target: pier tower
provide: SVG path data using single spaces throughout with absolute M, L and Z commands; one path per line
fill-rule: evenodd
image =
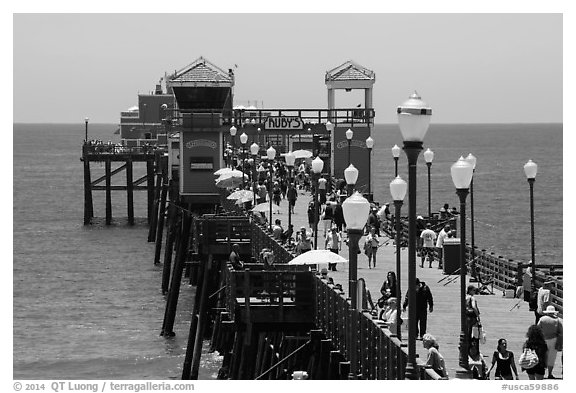
M 348 141 L 346 137 L 346 130 L 353 129 L 353 137 L 350 143 L 350 161 L 359 171 L 359 176 L 355 188 L 364 191 L 368 189 L 368 183 L 371 178 L 369 171 L 369 164 L 370 156 L 367 150 L 365 141 L 371 134 L 374 118 L 374 111 L 372 105 L 372 89 L 375 82 L 375 72 L 368 69 L 350 60 L 326 72 L 325 79 L 328 95 L 328 107 L 329 119 L 335 126 L 331 136 L 331 161 L 332 175 L 338 178 L 344 178 L 344 170 L 348 165 Z M 340 89 L 349 92 L 356 89 L 364 89 L 364 103 L 359 104 L 357 108 L 351 111 L 351 116 L 342 117 L 337 115 L 335 100 L 335 91 Z
M 228 133 L 232 122 L 232 111 L 234 76 L 232 69 L 226 72 L 202 57 L 201 57 L 172 75 L 167 79 L 167 86 L 174 94 L 178 110 L 181 116 L 181 122 L 178 128 L 180 134 L 179 159 L 179 191 L 182 202 L 192 204 L 192 210 L 208 208 L 219 203 L 220 194 L 215 185 L 213 172 L 224 166 L 223 155 L 224 157 L 223 134 Z

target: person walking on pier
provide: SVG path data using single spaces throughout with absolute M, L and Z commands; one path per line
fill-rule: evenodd
M 334 218 L 334 208 L 336 204 L 334 196 L 329 199 L 331 200 L 326 201 L 326 203 L 323 208 L 323 210 L 321 216 L 323 222 L 324 232 L 324 237 L 328 233 L 328 229 L 332 227 Z
M 438 267 L 440 270 L 443 266 L 443 245 L 446 238 L 448 238 L 448 233 L 449 233 L 451 229 L 449 225 L 445 225 L 441 231 L 439 232 L 436 243 L 436 246 L 438 254 Z
M 273 192 L 273 201 L 276 206 L 277 206 L 276 211 L 277 209 L 276 213 L 279 214 L 280 212 L 280 205 L 281 199 L 282 199 L 280 186 L 278 182 L 274 183 L 272 194 Z
M 332 226 L 330 233 L 326 234 L 325 244 L 325 248 L 336 254 L 339 254 L 340 249 L 341 251 L 342 239 L 340 234 L 337 230 L 336 226 Z M 336 267 L 336 263 L 328 263 L 328 270 L 333 271 L 337 271 Z
M 371 270 L 371 263 L 372 261 L 375 269 L 376 267 L 376 255 L 378 250 L 379 244 L 379 239 L 376 233 L 376 228 L 371 226 L 370 231 L 365 240 L 364 250 L 368 257 L 368 263 Z
M 487 365 L 481 352 L 480 353 L 479 344 L 477 341 L 471 341 L 469 348 L 468 360 L 469 370 L 472 371 L 473 379 L 479 380 L 483 380 L 487 379 Z
M 535 324 L 537 324 L 539 320 L 543 315 L 544 311 L 548 306 L 551 302 L 550 297 L 552 285 L 554 284 L 553 280 L 547 279 L 542 285 L 542 287 L 538 290 L 537 295 L 537 307 L 535 311 Z
M 397 298 L 397 280 L 395 271 L 390 271 L 387 273 L 387 277 L 380 289 L 380 292 L 382 296 L 379 300 L 386 301 L 388 298 L 393 297 Z M 400 301 L 400 299 L 397 300 Z
M 495 378 L 497 380 L 511 380 L 515 379 L 518 380 L 518 373 L 517 371 L 513 352 L 507 350 L 507 340 L 503 338 L 499 338 L 497 346 L 497 350 L 493 353 L 491 368 L 487 371 L 487 379 L 490 379 L 490 373 L 496 365 Z
M 445 364 L 444 358 L 439 351 L 439 345 L 435 337 L 430 334 L 426 334 L 422 337 L 423 347 L 428 350 L 426 365 L 431 367 L 441 378 L 446 379 L 448 378 L 448 376 Z
M 426 334 L 427 324 L 428 307 L 431 314 L 433 311 L 433 297 L 430 289 L 425 282 L 421 282 L 417 277 L 415 281 L 416 285 L 416 336 L 420 336 L 420 340 Z M 403 310 L 405 313 L 407 306 L 409 306 L 408 292 L 407 291 L 403 305 Z
M 421 267 L 423 268 L 425 259 L 427 256 L 429 264 L 429 268 L 431 268 L 434 259 L 435 241 L 437 237 L 436 233 L 431 229 L 431 223 L 426 223 L 426 229 L 421 233 L 420 237 L 422 240 L 421 263 Z
M 466 305 L 467 333 L 469 340 L 473 341 L 479 339 L 472 336 L 472 330 L 481 326 L 480 317 L 480 313 L 477 302 L 476 298 L 473 296 L 478 292 L 477 288 L 473 285 L 468 285 L 465 303 Z
M 334 210 L 334 222 L 336 225 L 339 232 L 343 232 L 343 227 L 346 225 L 343 213 L 342 205 L 340 201 L 337 201 L 337 204 L 333 206 Z
M 526 336 L 527 339 L 523 346 L 523 350 L 528 349 L 535 351 L 538 357 L 538 364 L 531 368 L 522 370 L 527 372 L 530 380 L 541 380 L 544 378 L 548 348 L 543 336 L 542 329 L 536 325 L 531 325 L 528 329 Z
M 294 210 L 297 198 L 297 192 L 296 187 L 294 183 L 290 183 L 289 187 L 287 191 L 286 195 L 289 205 L 290 213 L 293 214 L 295 213 Z
M 545 342 L 546 342 L 548 350 L 547 354 L 546 363 L 548 374 L 546 379 L 557 379 L 552 374 L 558 351 L 562 351 L 563 347 L 563 325 L 562 320 L 558 317 L 558 313 L 553 305 L 549 305 L 543 312 L 543 315 L 536 325 L 541 328 Z

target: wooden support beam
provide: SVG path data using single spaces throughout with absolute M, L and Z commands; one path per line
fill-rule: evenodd
M 177 232 L 177 228 L 176 224 L 177 218 L 177 213 L 176 209 L 174 205 L 170 204 L 168 210 L 168 220 L 166 242 L 165 248 L 163 269 L 162 282 L 162 290 L 163 294 L 167 292 L 169 284 L 172 258 L 172 253 Z
M 127 207 L 128 221 L 129 225 L 134 225 L 134 210 L 133 187 L 133 161 L 129 160 L 125 165 L 126 169 L 126 176 L 127 198 Z
M 84 160 L 83 165 L 84 163 L 84 225 L 89 225 L 93 216 L 93 211 L 92 188 L 91 180 L 90 165 L 88 160 Z
M 93 182 L 91 183 L 92 187 L 96 186 L 100 183 L 106 180 L 107 176 L 106 173 L 105 175 L 100 177 Z M 122 165 L 110 173 L 110 176 L 113 176 L 125 169 L 126 169 L 126 164 Z M 111 162 L 110 160 L 106 160 L 105 162 Z
M 160 256 L 162 243 L 162 239 L 165 225 L 165 218 L 166 202 L 168 187 L 167 183 L 168 179 L 164 176 L 163 181 L 160 201 L 158 222 L 156 235 L 155 252 L 154 264 L 156 265 L 160 263 Z
M 172 337 L 176 334 L 173 331 L 174 322 L 177 306 L 180 287 L 186 254 L 188 247 L 188 241 L 192 219 L 189 214 L 184 214 L 182 221 L 181 237 L 175 260 L 175 265 L 173 270 L 167 302 L 164 322 L 161 334 L 167 337 Z
M 147 209 L 147 216 L 148 224 L 150 225 L 152 221 L 153 212 L 154 198 L 154 161 L 149 159 L 146 163 L 147 171 L 147 186 L 148 190 L 147 203 L 148 208 Z
M 158 219 L 159 208 L 161 188 L 162 176 L 161 174 L 157 174 L 156 178 L 156 185 L 154 189 L 154 198 L 152 207 L 151 220 L 149 223 L 149 229 L 148 242 L 154 242 L 156 238 L 156 234 Z
M 111 163 L 110 159 L 105 161 L 106 195 L 106 221 L 106 225 L 111 225 L 112 215 L 111 191 Z

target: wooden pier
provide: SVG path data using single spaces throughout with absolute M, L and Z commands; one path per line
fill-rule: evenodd
M 82 155 L 80 159 L 84 166 L 84 224 L 89 225 L 94 217 L 93 191 L 105 191 L 105 223 L 109 226 L 112 222 L 112 191 L 126 191 L 128 224 L 134 225 L 134 191 L 147 191 L 148 211 L 147 217 L 149 224 L 153 220 L 154 190 L 159 188 L 158 184 L 155 188 L 154 181 L 155 175 L 161 182 L 163 150 L 153 146 L 127 147 L 113 144 L 95 143 L 85 142 L 82 148 Z M 92 172 L 91 163 L 104 163 L 104 174 L 92 181 Z M 138 179 L 133 180 L 134 164 L 144 163 L 146 167 L 146 174 Z M 126 181 L 125 185 L 112 184 L 113 176 L 125 171 Z M 113 163 L 116 167 L 113 170 Z
M 205 215 L 190 219 L 191 234 L 182 233 L 191 243 L 188 261 L 180 240 L 179 256 L 172 273 L 172 282 L 176 287 L 181 278 L 176 270 L 190 268 L 190 280 L 198 286 L 190 334 L 187 359 L 184 366 L 183 378 L 197 378 L 201 347 L 198 340 L 211 339 L 211 348 L 223 355 L 223 365 L 219 377 L 223 379 L 290 379 L 293 371 L 306 371 L 310 379 L 402 379 L 407 358 L 406 342 L 408 333 L 405 327 L 400 339 L 378 319 L 367 301 L 367 291 L 375 301 L 379 296 L 379 289 L 388 271 L 395 271 L 395 245 L 384 236 L 383 240 L 388 243 L 379 249 L 376 269 L 368 269 L 366 256 L 359 255 L 358 277 L 365 282 L 363 310 L 351 310 L 348 293 L 348 264 L 338 264 L 338 271 L 323 275 L 316 271 L 285 265 L 293 256 L 291 247 L 277 242 L 270 235 L 266 226 L 251 222 L 237 211 L 222 215 Z M 494 275 L 493 295 L 477 295 L 483 325 L 487 333 L 487 344 L 480 346 L 486 362 L 490 362 L 497 340 L 502 337 L 507 339 L 509 349 L 519 356 L 528 326 L 534 323 L 534 315 L 523 300 L 502 297 L 504 286 L 517 283 L 518 271 L 524 265 L 480 251 L 475 252 L 480 271 Z M 428 331 L 438 339 L 441 352 L 445 358 L 450 378 L 454 378 L 458 369 L 459 320 L 459 281 L 443 274 L 435 262 L 433 268 L 418 268 L 417 276 L 429 285 L 434 296 L 434 312 L 428 314 Z M 306 193 L 300 193 L 292 220 L 295 227 L 307 226 L 306 207 L 311 197 Z M 242 259 L 249 262 L 245 271 L 234 271 L 226 261 L 233 243 L 241 244 Z M 439 379 L 438 375 L 424 366 L 427 350 L 418 345 L 418 374 L 421 379 Z M 272 250 L 276 258 L 274 271 L 266 271 L 257 254 L 264 248 Z M 553 297 L 557 309 L 562 310 L 562 281 L 558 280 Z M 282 200 L 280 214 L 273 215 L 287 223 L 287 202 Z M 407 273 L 401 274 L 402 292 L 407 290 Z M 356 362 L 357 376 L 350 376 L 351 360 Z M 562 367 L 559 356 L 555 373 L 560 375 Z M 345 245 L 340 255 L 347 257 L 348 251 Z M 403 248 L 401 258 L 407 260 L 407 250 Z M 223 199 L 223 205 L 233 209 L 232 204 Z M 323 228 L 319 225 L 319 239 L 323 238 Z M 520 379 L 527 379 L 526 373 L 520 373 Z M 538 274 L 538 281 L 546 276 Z M 403 318 L 407 327 L 407 314 Z M 167 316 L 173 313 L 167 308 Z

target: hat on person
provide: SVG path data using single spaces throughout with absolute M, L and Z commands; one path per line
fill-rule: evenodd
M 301 226 L 300 230 L 306 230 L 305 226 Z
M 545 315 L 556 316 L 554 317 L 558 316 L 558 312 L 553 305 L 548 305 L 550 306 L 547 306 L 546 310 L 543 311 L 543 314 Z
M 553 284 L 554 283 L 553 279 L 549 277 L 550 278 L 545 279 L 547 280 L 543 282 L 543 285 Z
M 417 219 L 422 220 L 423 220 L 423 218 L 420 214 L 418 217 L 417 215 Z

